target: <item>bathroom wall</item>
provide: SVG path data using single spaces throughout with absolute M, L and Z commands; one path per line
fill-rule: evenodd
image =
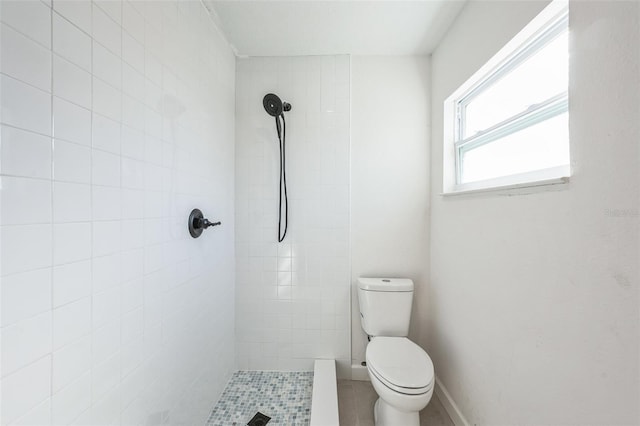
M 236 309 L 237 359 L 239 369 L 276 370 L 311 370 L 314 358 L 333 358 L 337 360 L 339 377 L 350 377 L 350 278 L 349 131 L 350 125 L 349 56 L 312 56 L 308 57 L 255 58 L 237 59 L 236 138 Z M 292 104 L 292 110 L 286 114 L 286 160 L 289 206 L 289 229 L 284 242 L 277 243 L 279 155 L 275 121 L 262 107 L 262 97 L 271 91 Z
M 1 21 L 1 219 L 0 232 L 1 254 L 1 424 L 202 424 L 234 368 L 234 123 L 235 57 L 199 2 L 57 1 L 0 1 Z M 199 240 L 189 237 L 186 219 L 194 206 L 202 209 L 210 219 L 222 220 L 222 226 L 207 230 Z
M 564 186 L 447 197 L 442 197 L 442 102 L 546 5 L 542 2 L 469 2 L 432 57 L 432 105 L 431 268 L 429 296 L 429 350 L 440 380 L 471 424 L 637 424 L 639 419 L 639 268 L 640 216 L 638 212 L 640 191 L 639 160 L 640 75 L 639 70 L 640 11 L 638 2 L 570 1 L 570 127 L 572 170 L 571 182 Z
M 420 329 L 425 324 L 428 268 L 423 261 L 428 258 L 429 184 L 430 96 L 430 66 L 428 57 L 408 56 L 353 56 L 352 61 L 351 160 L 352 294 L 352 362 L 356 366 L 365 360 L 366 336 L 361 327 L 357 294 L 357 278 L 361 276 L 380 277 L 410 277 L 415 283 L 415 304 L 413 310 L 411 335 L 419 344 L 424 345 Z

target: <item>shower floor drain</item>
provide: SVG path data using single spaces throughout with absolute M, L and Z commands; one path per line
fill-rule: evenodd
M 271 418 L 259 412 L 257 412 L 254 416 L 247 424 L 247 426 L 263 426 L 267 424 L 271 419 Z

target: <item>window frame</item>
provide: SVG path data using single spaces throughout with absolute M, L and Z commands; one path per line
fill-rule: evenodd
M 493 57 L 447 99 L 444 104 L 445 122 L 445 142 L 443 194 L 458 193 L 481 190 L 503 189 L 508 187 L 535 186 L 568 182 L 570 171 L 570 164 L 546 169 L 541 169 L 484 180 L 462 183 L 463 164 L 462 157 L 465 152 L 492 142 L 569 111 L 568 90 L 540 103 L 531 106 L 526 110 L 511 116 L 479 132 L 464 138 L 464 128 L 466 108 L 475 98 L 542 49 L 568 29 L 568 3 L 564 0 L 556 0 L 551 3 Z

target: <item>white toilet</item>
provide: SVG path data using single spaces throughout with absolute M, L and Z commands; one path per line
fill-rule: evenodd
M 410 279 L 358 278 L 358 295 L 362 328 L 371 338 L 366 350 L 366 366 L 373 386 L 379 396 L 374 408 L 375 426 L 419 426 L 419 413 L 429 402 L 433 394 L 435 381 L 433 363 L 425 351 L 407 338 L 409 328 L 414 286 Z

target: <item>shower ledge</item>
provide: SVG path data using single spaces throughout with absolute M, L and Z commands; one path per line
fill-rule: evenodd
M 337 391 L 337 384 L 335 360 L 315 360 L 314 369 L 311 415 L 310 426 L 339 426 L 338 402 Z

